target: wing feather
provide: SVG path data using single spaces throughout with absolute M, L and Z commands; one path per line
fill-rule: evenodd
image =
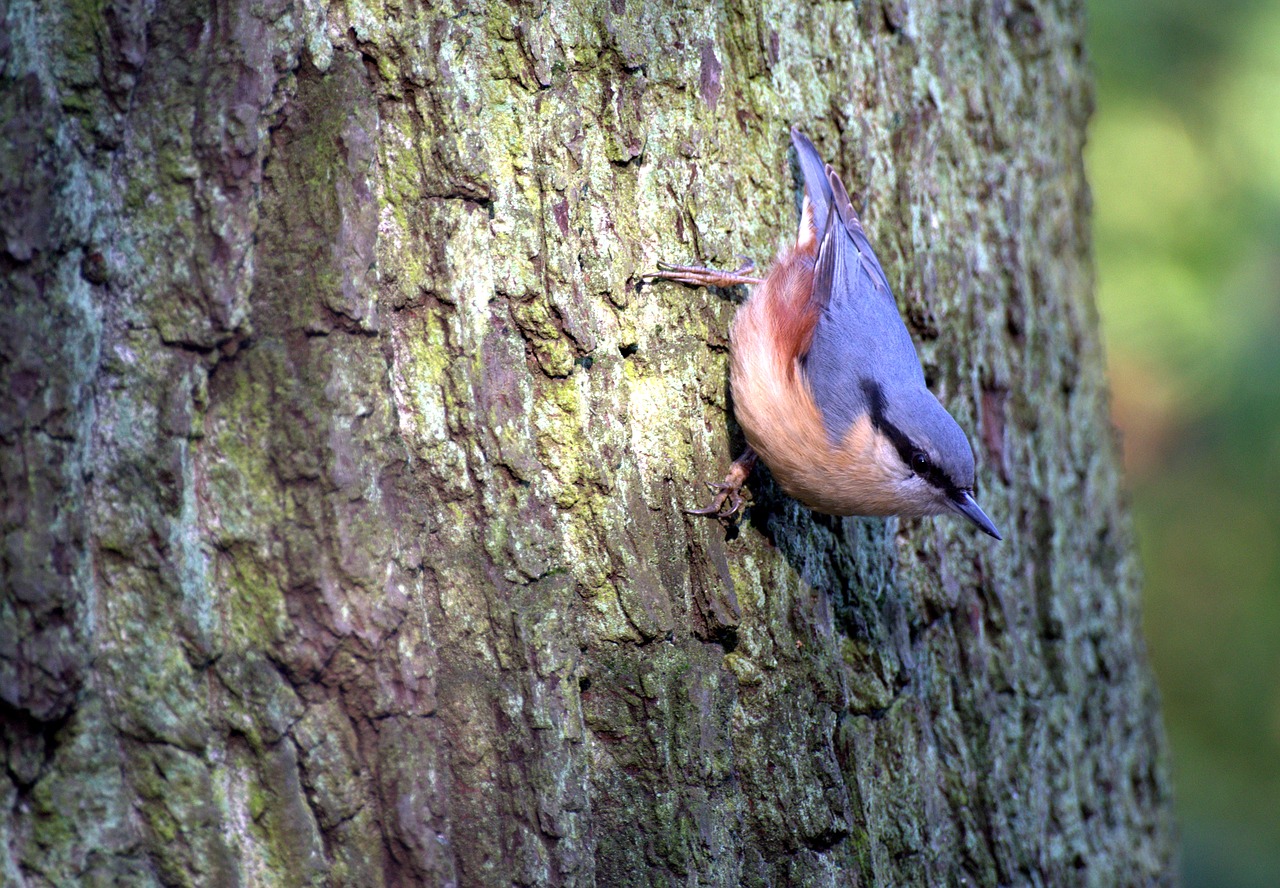
M 832 442 L 839 441 L 856 420 L 869 412 L 868 393 L 873 386 L 882 391 L 925 384 L 916 349 L 904 324 L 886 278 L 838 177 L 829 165 L 823 170 L 832 196 L 818 248 L 811 299 L 820 310 L 811 345 L 803 360 L 804 371 Z
M 875 285 L 889 295 L 890 288 L 885 274 L 868 240 L 859 218 L 853 208 L 846 190 L 841 181 L 829 164 L 824 170 L 829 184 L 832 203 L 841 222 L 845 228 Z

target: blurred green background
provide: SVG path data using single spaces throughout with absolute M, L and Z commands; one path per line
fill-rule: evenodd
M 1212 4 L 1183 0 L 1090 0 L 1090 47 L 1097 78 L 1097 108 L 1086 155 L 1094 197 L 1099 296 L 1111 371 L 1116 421 L 1121 430 L 1146 575 L 1145 622 L 1172 743 L 1186 887 L 1280 886 L 1280 3 L 1241 0 Z

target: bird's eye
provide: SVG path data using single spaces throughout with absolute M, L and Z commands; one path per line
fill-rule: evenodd
M 926 454 L 920 451 L 916 451 L 911 458 L 911 468 L 917 474 L 922 475 L 930 468 L 930 462 Z

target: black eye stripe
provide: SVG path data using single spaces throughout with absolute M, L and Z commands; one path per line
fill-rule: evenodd
M 957 492 L 955 487 L 942 471 L 935 465 L 926 459 L 926 467 L 915 472 L 933 486 L 938 488 L 946 492 L 950 495 Z
M 914 445 L 906 435 L 885 417 L 883 393 L 879 384 L 873 380 L 863 379 L 861 385 L 867 400 L 872 425 L 889 439 L 905 465 L 909 467 L 932 486 L 941 490 L 953 499 L 960 497 L 960 490 L 944 472 L 930 460 L 922 449 Z M 922 457 L 926 465 L 916 468 L 916 457 Z

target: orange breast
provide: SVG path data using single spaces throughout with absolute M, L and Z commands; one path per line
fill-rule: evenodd
M 899 513 L 901 505 L 893 496 L 893 484 L 901 479 L 898 457 L 886 437 L 876 434 L 867 416 L 854 423 L 837 446 L 832 446 L 800 364 L 811 343 L 819 311 L 810 301 L 813 272 L 813 253 L 803 245 L 785 252 L 735 316 L 731 337 L 731 382 L 735 415 L 750 443 L 788 494 L 820 512 L 845 515 L 887 515 Z

